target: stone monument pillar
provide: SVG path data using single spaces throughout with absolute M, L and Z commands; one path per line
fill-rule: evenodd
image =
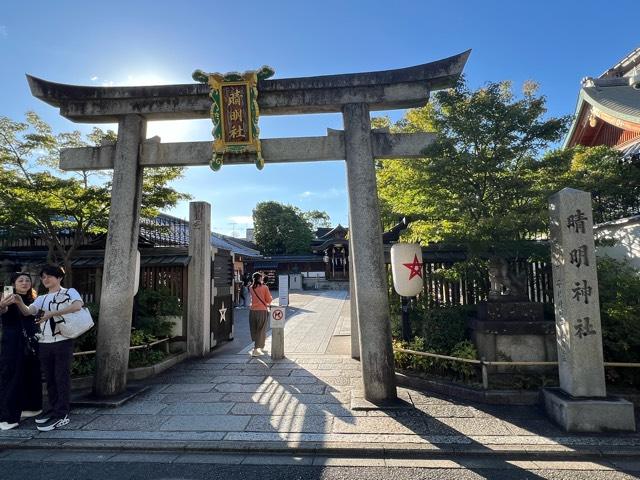
M 190 202 L 189 231 L 190 236 L 189 245 L 189 254 L 191 258 L 188 268 L 189 300 L 187 319 L 187 351 L 189 356 L 203 356 L 211 349 L 210 328 L 210 314 L 212 289 L 211 280 L 211 205 L 206 202 Z
M 601 326 L 591 201 L 590 192 L 566 188 L 551 197 L 549 201 L 552 266 L 560 385 L 560 389 L 548 389 L 544 391 L 545 406 L 548 414 L 568 431 L 590 431 L 635 430 L 633 405 L 629 402 L 606 396 Z

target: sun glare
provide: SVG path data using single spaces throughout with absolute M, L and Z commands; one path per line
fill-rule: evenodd
M 147 123 L 147 138 L 151 138 L 155 136 L 159 136 L 163 143 L 172 142 L 197 141 L 209 140 L 211 128 L 211 120 L 177 120 L 175 121 L 152 121 Z
M 147 138 L 158 136 L 162 142 L 177 142 L 201 140 L 205 140 L 209 138 L 211 133 L 211 124 L 210 120 L 177 120 L 175 121 L 152 121 L 147 123 Z M 100 79 L 96 76 L 92 77 L 92 81 L 102 81 L 104 85 L 113 86 L 145 86 L 175 84 L 188 83 L 187 79 L 169 79 L 168 77 L 155 73 L 147 72 L 145 73 L 131 74 L 127 75 L 125 79 L 116 80 Z

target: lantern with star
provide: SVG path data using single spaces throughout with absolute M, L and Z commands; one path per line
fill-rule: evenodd
M 424 287 L 423 280 L 423 267 L 421 246 L 417 244 L 396 243 L 391 247 L 391 259 L 393 280 L 394 288 L 399 295 L 405 297 L 413 297 L 420 293 Z

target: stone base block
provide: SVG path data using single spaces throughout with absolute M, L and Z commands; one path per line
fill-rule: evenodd
M 150 386 L 138 385 L 129 385 L 126 390 L 122 393 L 108 397 L 97 397 L 92 392 L 73 394 L 70 402 L 73 407 L 84 407 L 88 408 L 92 407 L 99 408 L 115 408 L 123 405 L 136 396 L 146 391 Z
M 557 347 L 555 335 L 555 323 L 550 321 L 537 322 L 515 321 L 493 322 L 470 319 L 469 326 L 472 332 L 472 337 L 480 357 L 488 361 L 504 360 L 519 361 L 557 361 Z M 492 372 L 514 372 L 510 367 L 498 367 Z M 537 371 L 542 372 L 546 371 L 544 367 L 528 367 L 523 369 L 529 371 Z
M 634 405 L 630 402 L 616 397 L 607 397 L 602 399 L 594 398 L 577 399 L 571 397 L 558 388 L 543 389 L 543 395 L 546 413 L 567 432 L 612 432 L 635 431 Z
M 406 391 L 404 392 L 398 392 L 398 398 L 384 402 L 376 403 L 371 402 L 364 398 L 364 393 L 360 391 L 352 390 L 351 395 L 351 410 L 362 410 L 366 411 L 375 410 L 410 410 L 414 408 L 409 396 Z

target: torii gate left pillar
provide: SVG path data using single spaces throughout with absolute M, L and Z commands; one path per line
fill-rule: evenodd
M 115 150 L 112 196 L 106 244 L 99 315 L 99 319 L 119 319 L 119 321 L 109 321 L 99 322 L 96 353 L 96 364 L 108 366 L 110 368 L 97 368 L 94 380 L 94 393 L 101 398 L 125 391 L 128 365 L 134 287 L 136 272 L 132 265 L 136 265 L 136 260 L 142 187 L 142 168 L 140 164 L 141 148 L 146 136 L 146 120 L 138 115 L 130 114 L 121 118 L 118 124 L 118 135 Z

